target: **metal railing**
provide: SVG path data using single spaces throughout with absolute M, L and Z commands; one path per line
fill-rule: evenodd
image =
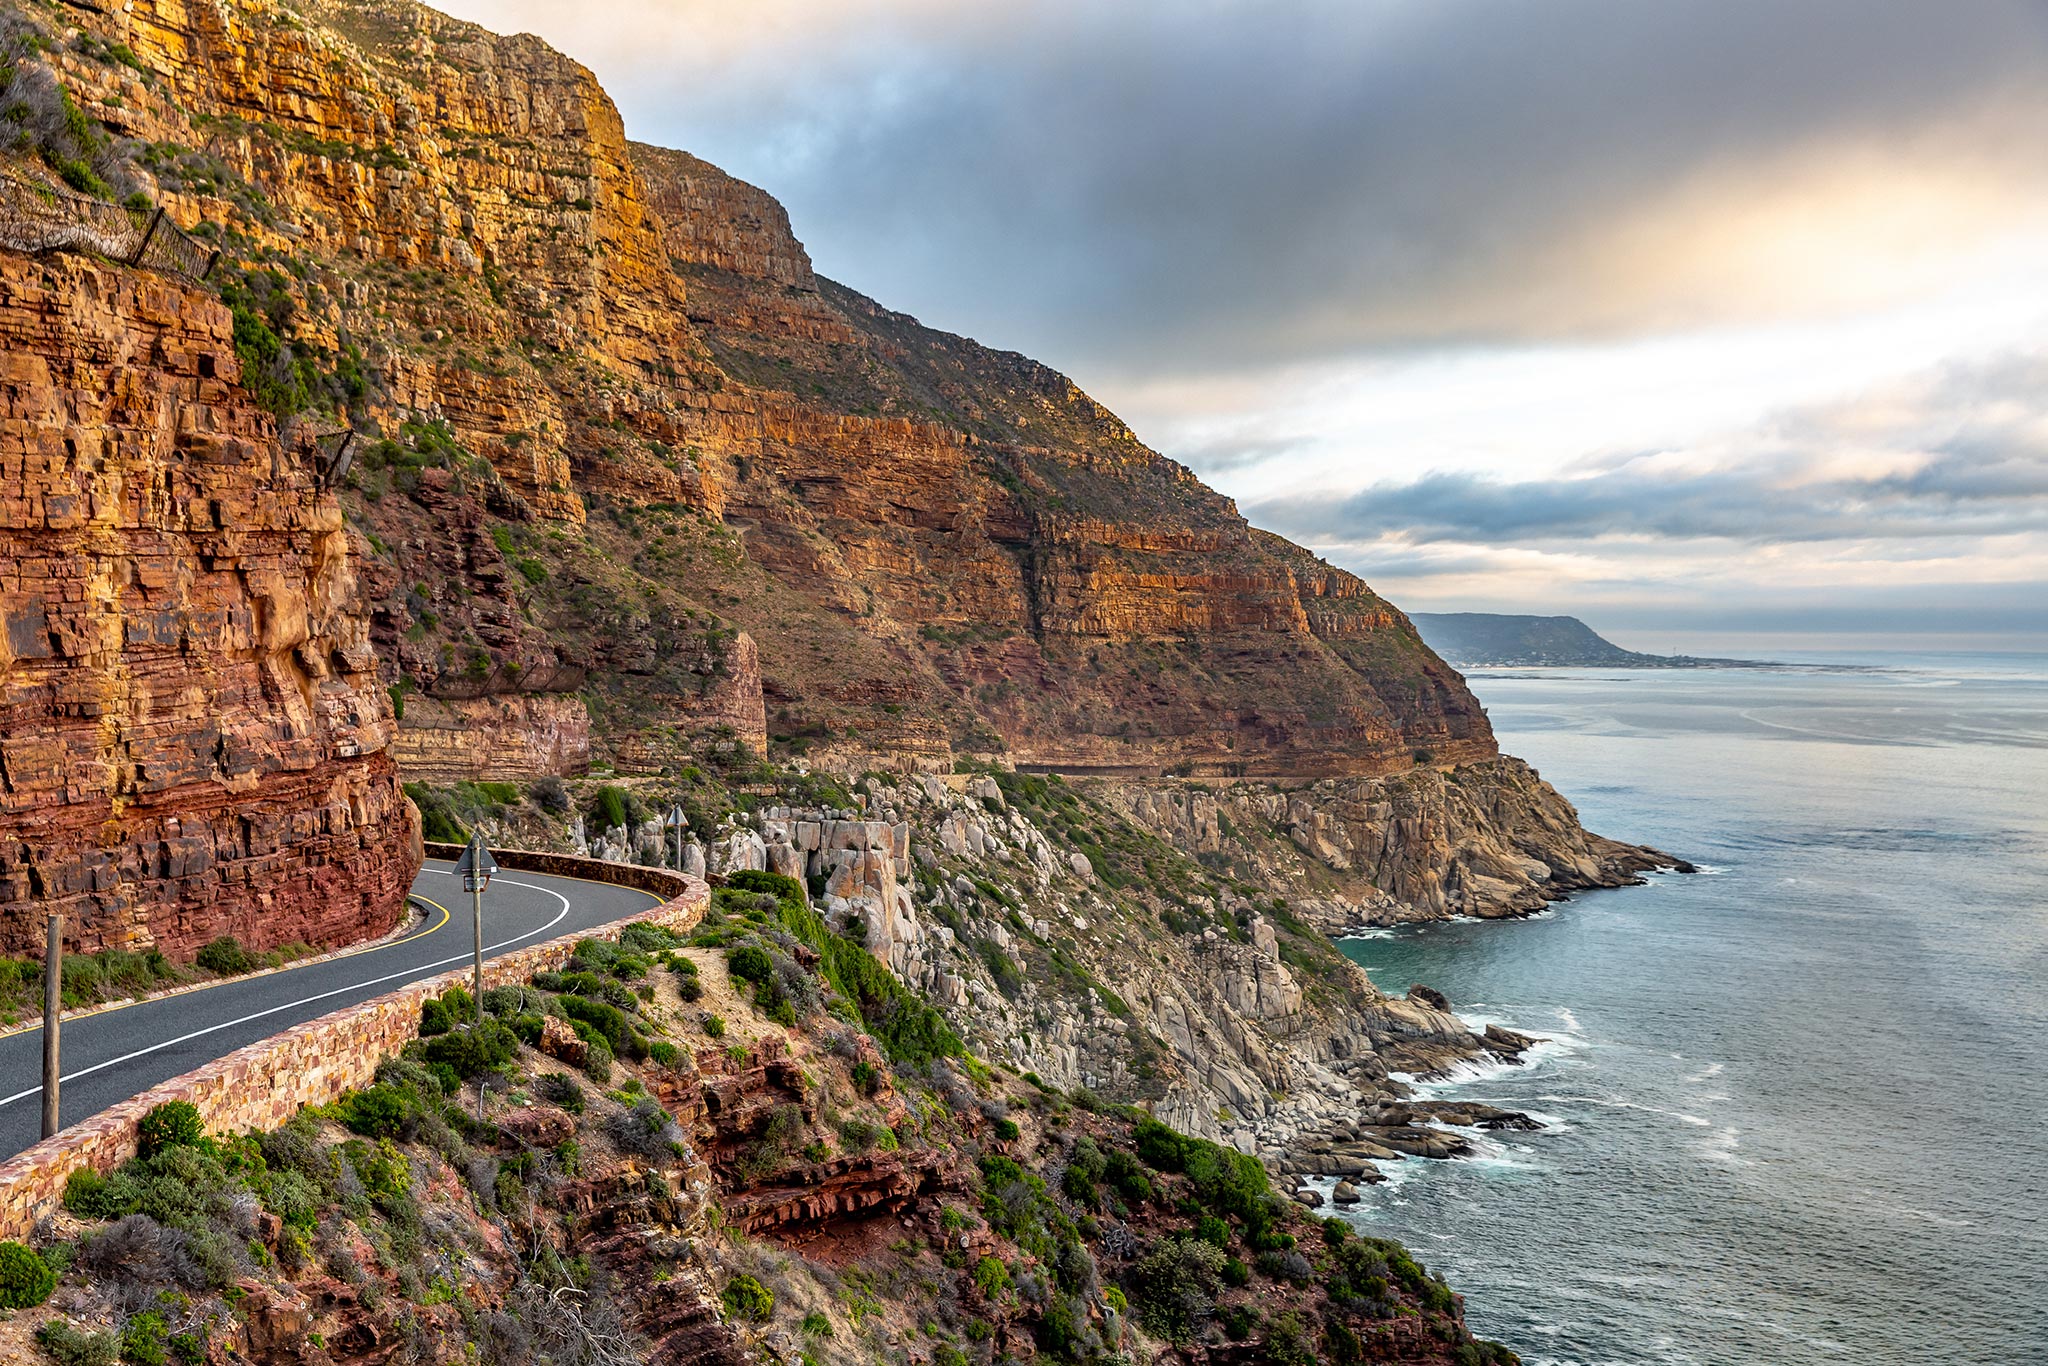
M 173 273 L 201 281 L 209 277 L 220 253 L 191 237 L 169 220 L 161 206 L 144 213 L 56 187 L 0 173 L 0 247 L 31 253 L 55 250 L 88 251 L 128 264 Z

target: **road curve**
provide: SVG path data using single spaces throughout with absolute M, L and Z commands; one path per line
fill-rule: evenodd
M 232 979 L 184 994 L 122 1006 L 65 1022 L 62 1029 L 62 1118 L 67 1127 L 149 1088 L 270 1035 L 473 961 L 471 904 L 448 862 L 428 861 L 414 881 L 413 894 L 430 904 L 422 927 L 398 941 L 317 963 L 253 978 Z M 653 893 L 566 877 L 506 870 L 494 878 L 483 900 L 486 957 L 616 921 L 661 902 Z M 0 1160 L 33 1145 L 40 1137 L 42 1033 L 39 1027 L 0 1039 Z

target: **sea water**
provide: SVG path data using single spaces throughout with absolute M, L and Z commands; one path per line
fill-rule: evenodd
M 1433 984 L 1465 1015 L 1546 1038 L 1526 1066 L 1489 1069 L 1426 1089 L 1527 1111 L 1547 1126 L 1538 1133 L 1477 1135 L 1477 1160 L 1394 1163 L 1353 1214 L 1365 1229 L 1401 1239 L 1465 1296 L 1471 1326 L 1539 1363 L 1880 1363 L 1898 1366 L 2048 1362 L 2048 655 L 1863 657 L 1867 670 L 1491 672 L 1472 678 L 1506 751 L 1530 759 L 1600 833 L 1656 845 L 1700 865 L 1703 872 L 1580 897 L 1526 921 L 1437 923 L 1344 944 L 1385 990 Z

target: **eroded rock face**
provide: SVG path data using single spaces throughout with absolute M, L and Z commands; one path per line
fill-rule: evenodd
M 0 763 L 0 949 L 17 953 L 41 945 L 45 911 L 65 913 L 67 943 L 86 949 L 153 944 L 181 956 L 223 932 L 262 948 L 293 940 L 332 944 L 383 931 L 397 922 L 417 860 L 417 818 L 399 790 L 388 750 L 391 716 L 350 565 L 341 511 L 304 452 L 280 445 L 274 423 L 240 387 L 228 312 L 211 295 L 156 277 L 68 257 L 40 260 L 0 254 Z
M 1290 788 L 1264 784 L 1103 784 L 1103 799 L 1191 855 L 1242 858 L 1264 886 L 1289 888 L 1296 911 L 1333 935 L 1352 927 L 1466 915 L 1489 918 L 1527 914 L 1578 890 L 1629 885 L 1643 872 L 1680 863 L 1657 850 L 1605 838 L 1583 829 L 1571 804 L 1522 760 L 1506 757 L 1447 770 L 1429 768 L 1382 779 L 1332 779 Z

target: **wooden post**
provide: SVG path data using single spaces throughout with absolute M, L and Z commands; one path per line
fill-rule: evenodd
M 48 916 L 45 968 L 42 1111 L 41 1137 L 53 1137 L 60 1129 L 60 1036 L 62 953 L 62 915 L 53 913 Z
M 159 205 L 155 210 L 148 224 L 144 235 L 129 264 L 138 267 L 142 262 L 145 253 L 153 238 L 164 215 L 164 209 Z

